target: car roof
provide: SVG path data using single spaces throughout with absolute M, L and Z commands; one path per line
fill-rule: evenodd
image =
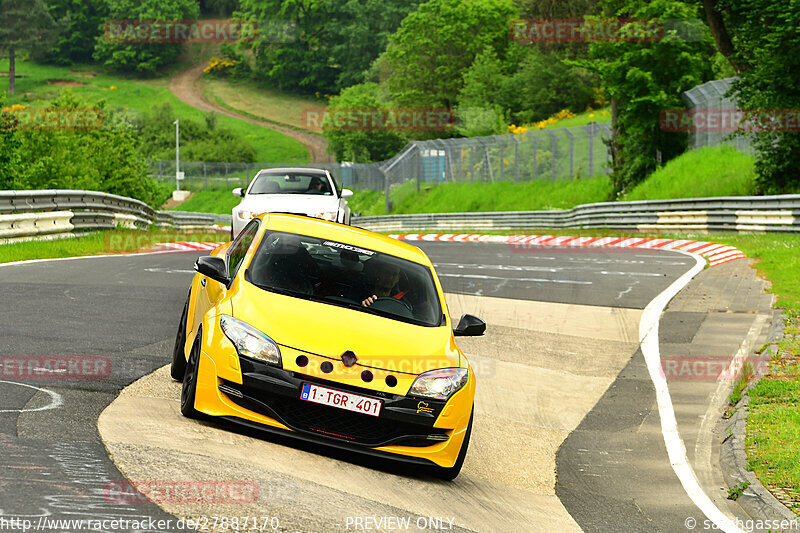
M 340 224 L 306 216 L 271 212 L 259 216 L 264 222 L 268 230 L 292 233 L 326 239 L 367 249 L 395 256 L 428 266 L 432 266 L 429 260 L 422 250 L 405 242 L 360 228 Z

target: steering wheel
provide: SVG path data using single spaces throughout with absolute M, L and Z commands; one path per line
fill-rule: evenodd
M 391 297 L 379 297 L 368 307 L 370 308 L 409 318 L 413 318 L 412 309 L 409 303 L 402 300 Z

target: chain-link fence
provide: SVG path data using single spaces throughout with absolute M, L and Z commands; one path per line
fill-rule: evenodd
M 733 77 L 708 82 L 693 88 L 682 95 L 690 111 L 698 113 L 698 116 L 719 118 L 732 116 L 739 108 L 738 104 L 735 99 L 728 96 L 733 83 L 737 78 Z M 731 127 L 711 127 L 707 121 L 695 120 L 694 127 L 689 133 L 689 149 L 696 149 L 708 146 L 716 146 L 722 144 L 730 144 L 743 153 L 753 153 L 750 135 L 740 135 L 731 133 Z
M 378 164 L 391 185 L 414 179 L 418 184 L 424 182 L 478 182 L 548 180 L 552 181 L 591 177 L 608 173 L 609 155 L 605 141 L 610 136 L 609 125 L 605 123 L 592 123 L 588 125 L 570 128 L 531 130 L 524 133 L 481 137 L 441 139 L 411 142 L 394 158 Z
M 384 190 L 388 194 L 391 188 L 411 181 L 415 182 L 418 191 L 422 183 L 440 183 L 444 182 L 465 183 L 507 181 L 521 182 L 535 180 L 559 181 L 603 175 L 609 173 L 609 153 L 605 142 L 610 136 L 609 123 L 592 123 L 585 126 L 527 131 L 523 133 L 481 137 L 441 139 L 411 142 L 394 157 L 386 161 L 371 164 L 343 163 L 306 165 L 329 170 L 343 187 L 359 190 Z M 246 186 L 260 169 L 293 166 L 274 163 L 217 163 L 181 161 L 181 171 L 185 174 L 180 188 L 191 190 L 226 189 Z M 175 183 L 175 161 L 150 161 L 150 175 L 168 183 Z

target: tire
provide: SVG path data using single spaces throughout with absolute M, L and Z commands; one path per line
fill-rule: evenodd
M 201 413 L 194 408 L 195 403 L 201 345 L 202 331 L 200 331 L 192 347 L 189 358 L 187 362 L 182 384 L 180 409 L 183 416 L 193 419 L 198 419 L 202 417 Z
M 463 442 L 456 461 L 453 467 L 448 468 L 435 466 L 432 474 L 436 477 L 443 480 L 450 481 L 454 480 L 459 474 L 462 468 L 466 455 L 470 439 L 473 422 L 474 405 Z
M 186 361 L 184 349 L 186 342 L 186 330 L 188 315 L 188 308 L 190 300 L 188 295 L 181 317 L 177 333 L 170 370 L 170 374 L 173 380 L 178 381 L 182 381 L 186 368 Z

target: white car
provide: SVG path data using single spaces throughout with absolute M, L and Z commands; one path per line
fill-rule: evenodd
M 339 188 L 328 170 L 303 168 L 276 168 L 259 171 L 247 189 L 239 188 L 233 190 L 233 195 L 244 199 L 232 210 L 232 240 L 253 217 L 268 212 L 276 212 L 301 214 L 349 225 L 351 212 L 346 199 L 353 196 L 353 191 Z

